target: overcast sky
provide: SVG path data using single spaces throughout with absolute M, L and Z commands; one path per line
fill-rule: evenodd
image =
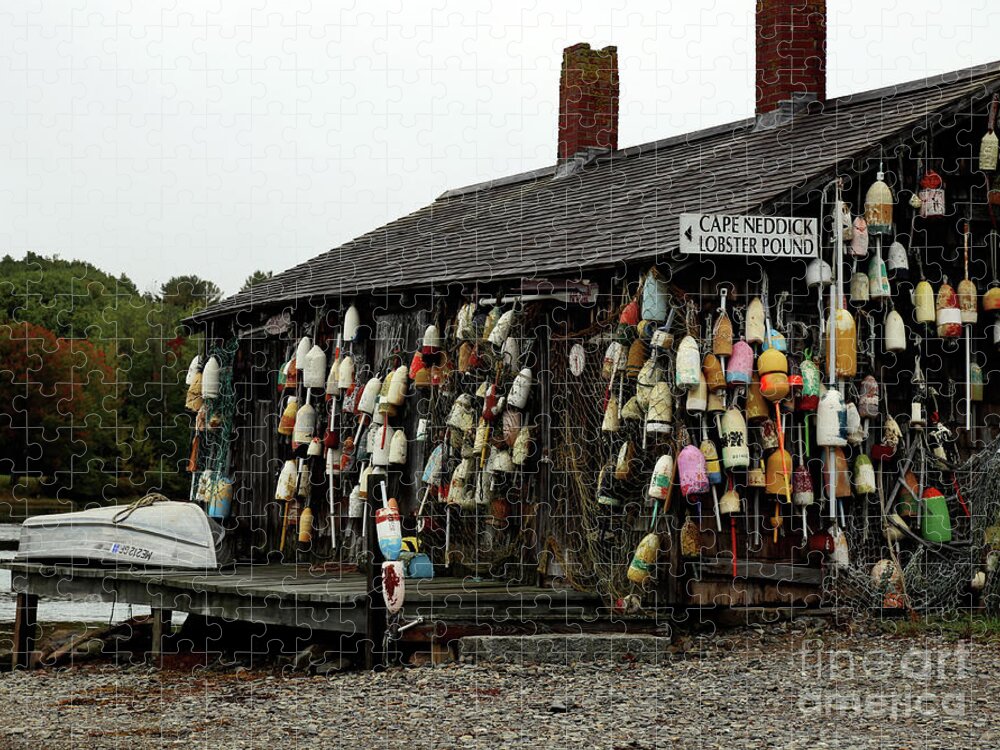
M 72 2 L 11 0 L 0 8 L 0 252 L 19 256 L 28 250 L 88 260 L 113 273 L 126 273 L 147 290 L 176 274 L 196 272 L 234 293 L 253 269 L 282 270 L 429 202 L 446 189 L 551 164 L 555 161 L 558 78 L 562 47 L 581 41 L 619 48 L 622 91 L 620 145 L 627 146 L 745 117 L 753 112 L 753 0 L 531 2 L 458 0 L 340 3 L 335 2 L 171 0 L 164 11 L 148 0 Z M 990 1 L 829 0 L 829 92 L 831 97 L 999 59 L 995 41 L 1000 9 L 986 10 Z

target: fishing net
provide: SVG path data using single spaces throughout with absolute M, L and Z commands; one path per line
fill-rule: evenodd
M 951 493 L 945 494 L 952 522 L 952 540 L 946 544 L 926 541 L 917 533 L 905 534 L 898 545 L 889 545 L 882 533 L 882 513 L 877 503 L 865 503 L 847 516 L 846 532 L 851 559 L 849 566 L 831 569 L 825 581 L 827 589 L 841 605 L 870 609 L 908 607 L 924 613 L 937 612 L 946 613 L 968 608 L 972 605 L 970 585 L 975 575 L 992 559 L 989 554 L 1000 537 L 996 530 L 1000 515 L 1000 442 L 999 438 L 955 469 Z M 984 600 L 988 612 L 995 615 L 1000 609 L 1000 579 L 995 568 L 986 573 Z M 902 575 L 897 574 L 884 560 L 893 561 Z M 930 474 L 942 478 L 947 474 L 931 470 Z M 912 525 L 919 526 L 919 519 Z

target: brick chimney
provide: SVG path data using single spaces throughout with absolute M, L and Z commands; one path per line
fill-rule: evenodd
M 564 49 L 560 85 L 558 157 L 561 162 L 570 160 L 575 156 L 592 149 L 615 150 L 618 144 L 619 80 L 617 50 L 614 46 L 592 50 L 588 43 L 581 43 Z
M 758 0 L 756 6 L 756 113 L 759 118 L 781 121 L 789 118 L 793 112 L 807 106 L 811 102 L 825 102 L 826 96 L 826 0 Z

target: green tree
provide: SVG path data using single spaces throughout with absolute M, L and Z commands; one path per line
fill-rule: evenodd
M 252 286 L 271 279 L 273 276 L 273 272 L 269 271 L 257 270 L 247 277 L 239 291 L 241 292 L 245 292 L 250 290 Z
M 218 302 L 222 297 L 222 290 L 213 282 L 192 274 L 188 275 L 175 276 L 162 285 L 160 291 L 160 299 L 164 304 L 175 306 L 187 311 L 192 311 Z

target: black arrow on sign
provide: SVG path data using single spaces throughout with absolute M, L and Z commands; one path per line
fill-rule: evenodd
M 693 227 L 691 226 L 690 225 L 684 233 L 685 238 L 689 241 L 693 241 Z

